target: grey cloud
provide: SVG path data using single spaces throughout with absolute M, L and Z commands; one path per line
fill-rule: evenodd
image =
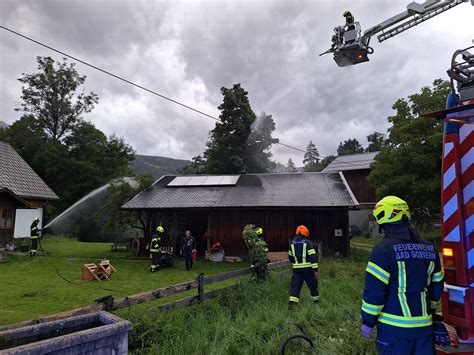
M 318 57 L 329 45 L 333 27 L 343 22 L 342 11 L 350 9 L 365 29 L 403 10 L 409 1 L 289 1 L 202 1 L 159 2 L 153 1 L 4 1 L 0 3 L 0 22 L 24 32 L 132 80 L 215 115 L 221 100 L 220 87 L 240 82 L 247 91 L 253 108 L 258 113 L 272 114 L 277 124 L 276 134 L 282 142 L 303 148 L 312 139 L 323 155 L 334 154 L 340 140 L 355 137 L 366 145 L 365 136 L 375 130 L 384 131 L 387 127 L 386 117 L 391 114 L 391 107 L 396 99 L 418 91 L 421 86 L 428 85 L 437 77 L 444 77 L 453 50 L 469 45 L 474 33 L 468 15 L 474 9 L 466 4 L 382 44 L 373 39 L 374 54 L 370 62 L 352 68 L 338 68 L 330 56 Z M 213 121 L 188 111 L 78 64 L 78 71 L 88 76 L 85 89 L 95 91 L 102 98 L 96 109 L 88 118 L 109 134 L 114 132 L 126 138 L 140 153 L 189 158 L 202 152 Z M 59 56 L 0 31 L 1 73 L 0 116 L 11 121 L 16 117 L 11 108 L 21 93 L 16 79 L 21 73 L 35 71 L 35 55 Z M 276 145 L 272 150 L 278 160 L 285 163 L 289 157 L 300 164 L 303 154 Z

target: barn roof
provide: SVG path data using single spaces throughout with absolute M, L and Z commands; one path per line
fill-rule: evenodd
M 222 181 L 213 185 L 207 184 L 199 185 L 200 178 L 204 181 L 202 176 L 194 177 L 194 182 L 190 183 L 184 177 L 164 176 L 158 180 L 148 189 L 141 192 L 123 206 L 124 209 L 175 209 L 198 208 L 220 208 L 243 207 L 257 208 L 266 207 L 343 207 L 359 205 L 342 175 L 338 173 L 289 173 L 287 174 L 252 174 L 240 175 L 234 184 L 221 184 L 225 181 L 233 181 L 235 176 L 222 176 L 221 180 L 217 175 L 205 180 Z M 176 181 L 182 181 L 178 185 Z
M 342 171 L 357 170 L 370 169 L 373 162 L 376 156 L 380 152 L 368 152 L 366 153 L 355 154 L 345 155 L 339 156 L 324 169 L 323 172 L 337 172 Z
M 25 198 L 29 198 L 47 200 L 54 200 L 59 198 L 34 171 L 9 144 L 0 141 L 0 191 L 6 191 L 13 194 L 18 197 Z

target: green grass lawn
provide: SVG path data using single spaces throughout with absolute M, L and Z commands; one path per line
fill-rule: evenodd
M 383 238 L 381 237 L 372 237 L 368 238 L 363 236 L 358 236 L 360 237 L 355 237 L 351 239 L 351 245 L 355 247 L 370 249 L 379 241 Z M 426 240 L 434 244 L 436 248 L 440 249 L 441 241 L 441 229 L 434 229 L 434 230 L 421 233 L 422 237 Z
M 363 339 L 359 334 L 361 297 L 364 280 L 364 271 L 368 257 L 368 252 L 358 250 L 354 257 L 343 259 L 324 259 L 320 262 L 321 272 L 320 286 L 321 300 L 319 305 L 313 304 L 306 286 L 304 286 L 299 307 L 291 312 L 287 308 L 290 275 L 279 277 L 273 276 L 270 282 L 256 283 L 246 281 L 239 284 L 237 288 L 224 290 L 214 299 L 203 303 L 164 314 L 154 314 L 143 309 L 122 310 L 119 315 L 132 321 L 134 327 L 129 337 L 129 348 L 132 353 L 145 354 L 277 354 L 281 343 L 290 335 L 301 333 L 297 325 L 302 326 L 316 344 L 316 350 L 310 349 L 298 341 L 287 353 L 292 354 L 308 353 L 315 354 L 375 354 L 374 341 L 370 342 Z
M 124 251 L 110 252 L 110 243 L 83 243 L 72 239 L 55 236 L 49 236 L 43 239 L 43 247 L 46 252 L 46 256 L 41 255 L 33 258 L 21 256 L 9 256 L 6 262 L 0 263 L 0 325 L 4 325 L 93 304 L 95 299 L 108 295 L 112 295 L 117 298 L 170 285 L 192 280 L 200 273 L 211 275 L 230 271 L 248 266 L 248 263 L 215 263 L 207 261 L 197 261 L 190 272 L 185 271 L 184 262 L 180 261 L 176 262 L 173 268 L 161 270 L 153 275 L 149 271 L 149 260 L 136 260 L 128 258 L 129 253 Z M 109 259 L 118 272 L 114 274 L 110 281 L 93 281 L 85 282 L 80 280 L 81 268 L 84 263 L 98 262 L 103 258 Z M 55 272 L 54 265 L 63 277 L 75 284 L 65 281 Z M 164 298 L 161 303 L 173 300 L 173 298 Z M 109 288 L 120 292 L 100 289 Z M 184 293 L 175 297 L 186 297 Z

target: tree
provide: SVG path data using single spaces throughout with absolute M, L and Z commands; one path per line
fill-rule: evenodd
M 67 150 L 63 161 L 59 161 L 61 165 L 57 176 L 63 177 L 57 182 L 52 182 L 52 187 L 58 186 L 61 193 L 62 206 L 66 207 L 82 196 L 114 179 L 126 176 L 130 176 L 132 172 L 129 166 L 129 162 L 133 160 L 134 154 L 133 149 L 121 139 L 114 136 L 107 137 L 104 133 L 96 128 L 92 123 L 86 122 L 81 122 L 72 129 L 70 135 L 64 139 L 64 146 Z M 55 162 L 45 162 L 47 167 Z M 53 177 L 48 174 L 48 180 L 53 180 Z
M 291 158 L 289 158 L 286 168 L 289 173 L 296 173 L 297 171 L 297 169 L 294 163 Z
M 46 139 L 46 137 L 44 133 L 33 116 L 29 115 L 25 115 L 8 127 L 0 130 L 0 140 L 9 143 L 23 158 L 34 156 L 44 143 Z M 34 165 L 32 169 L 36 170 Z M 29 161 L 30 165 L 31 161 Z
M 252 129 L 246 143 L 247 143 L 244 155 L 244 159 L 247 170 L 252 173 L 267 173 L 272 171 L 275 169 L 276 163 L 271 160 L 272 154 L 270 151 L 271 145 L 278 143 L 278 139 L 272 138 L 272 133 L 275 129 L 275 123 L 271 115 L 267 115 L 263 112 L 256 120 L 252 126 Z
M 377 131 L 367 136 L 368 146 L 366 149 L 366 152 L 376 152 L 381 150 L 383 146 L 385 135 Z
M 279 162 L 275 162 L 275 166 L 273 170 L 272 169 L 272 173 L 284 173 L 288 172 L 287 166 Z
M 39 73 L 31 74 L 22 74 L 22 77 L 18 79 L 24 86 L 22 86 L 22 101 L 15 110 L 23 112 L 34 117 L 40 126 L 49 137 L 58 140 L 62 139 L 81 121 L 83 113 L 90 112 L 98 101 L 98 96 L 92 92 L 88 94 L 81 93 L 77 94 L 79 87 L 84 84 L 86 76 L 80 76 L 75 69 L 75 63 L 68 64 L 65 57 L 62 63 L 57 63 L 50 57 L 42 57 L 38 56 L 37 59 Z
M 336 157 L 334 155 L 331 155 L 324 157 L 319 163 L 316 171 L 321 171 L 325 169 L 331 162 L 335 160 Z
M 199 155 L 194 157 L 193 156 L 191 164 L 186 165 L 177 171 L 180 173 L 178 174 L 189 175 L 204 174 L 206 170 L 206 162 L 203 158 L 203 157 Z
M 54 214 L 59 212 L 93 190 L 116 178 L 130 175 L 129 163 L 133 158 L 133 149 L 120 138 L 113 135 L 108 137 L 91 123 L 84 121 L 81 115 L 91 111 L 98 99 L 95 94 L 76 94 L 76 90 L 85 82 L 85 76 L 80 76 L 74 68 L 74 64 L 61 63 L 57 65 L 50 57 L 37 57 L 40 73 L 25 75 L 19 79 L 23 84 L 21 102 L 16 109 L 25 112 L 22 117 L 0 133 L 0 138 L 10 143 L 21 156 L 58 195 L 61 199 L 48 205 L 47 214 Z
M 317 167 L 320 159 L 320 155 L 315 145 L 310 141 L 307 147 L 306 152 L 304 156 L 303 162 L 304 166 L 304 171 L 309 172 L 318 170 L 317 169 Z
M 407 201 L 409 205 L 415 220 L 422 223 L 431 221 L 434 216 L 439 213 L 440 199 L 440 180 L 443 126 L 439 121 L 430 118 L 420 117 L 421 113 L 443 109 L 447 95 L 450 91 L 449 82 L 438 79 L 433 82 L 433 87 L 423 87 L 420 93 L 411 95 L 405 99 L 399 99 L 392 105 L 397 114 L 388 118 L 388 122 L 392 124 L 388 131 L 389 135 L 381 151 L 375 159 L 374 166 L 369 176 L 369 183 L 376 188 L 378 198 L 388 195 L 395 195 Z
M 344 141 L 344 143 L 340 142 L 340 143 L 337 150 L 338 155 L 347 155 L 352 154 L 363 153 L 364 149 L 356 138 L 352 139 L 349 139 Z
M 224 87 L 220 89 L 224 97 L 223 102 L 218 108 L 221 112 L 219 121 L 211 132 L 207 146 L 202 159 L 196 160 L 193 168 L 202 167 L 200 173 L 227 174 L 270 172 L 274 169 L 274 163 L 270 159 L 272 155 L 270 151 L 271 145 L 279 141 L 270 136 L 275 128 L 275 123 L 270 115 L 263 114 L 258 120 L 250 105 L 246 91 L 237 83 L 230 89 Z
M 141 175 L 130 179 L 118 179 L 111 183 L 107 189 L 104 202 L 98 213 L 98 219 L 102 221 L 102 230 L 105 235 L 116 233 L 119 231 L 125 231 L 138 230 L 144 237 L 140 245 L 139 255 L 146 255 L 146 244 L 150 242 L 152 233 L 151 228 L 151 222 L 150 214 L 143 211 L 125 211 L 121 210 L 122 205 L 131 199 L 140 192 L 149 188 L 153 182 L 151 175 Z

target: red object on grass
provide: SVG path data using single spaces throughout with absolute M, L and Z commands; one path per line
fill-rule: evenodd
M 192 260 L 195 261 L 196 261 L 197 257 L 197 251 L 195 250 L 193 251 L 192 252 Z

